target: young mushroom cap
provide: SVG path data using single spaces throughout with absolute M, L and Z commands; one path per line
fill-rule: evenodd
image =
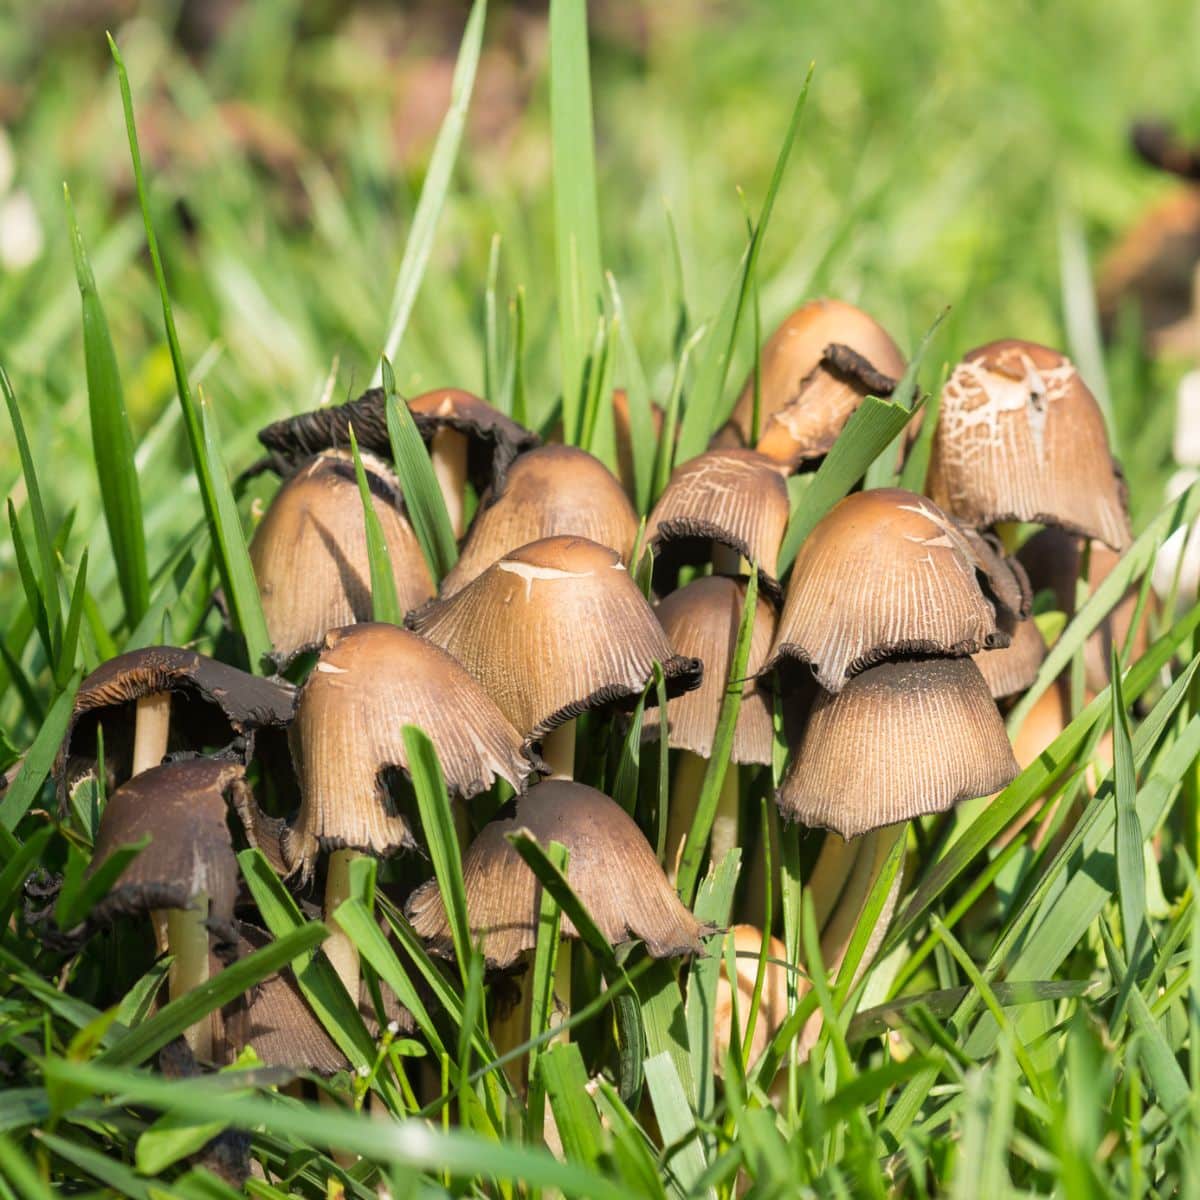
M 699 578 L 668 596 L 654 609 L 674 649 L 704 664 L 700 687 L 667 702 L 669 748 L 686 750 L 703 758 L 710 758 L 746 595 L 745 581 L 715 575 Z M 742 700 L 734 733 L 731 761 L 743 764 L 770 764 L 773 745 L 773 710 L 770 698 L 757 678 L 765 663 L 772 641 L 776 618 L 774 607 L 760 595 L 756 606 Z M 646 710 L 642 735 L 647 741 L 661 736 L 661 709 Z
M 432 602 L 409 616 L 410 627 L 458 658 L 530 744 L 587 709 L 631 701 L 641 694 L 652 677 L 654 662 L 661 663 L 670 695 L 698 686 L 702 665 L 675 653 L 649 605 L 614 550 L 582 538 L 560 536 L 541 540 L 509 553 L 455 595 Z
M 944 510 L 972 525 L 982 528 L 1000 522 L 1025 521 L 1058 526 L 1079 534 L 1098 538 L 1117 551 L 1127 546 L 1131 539 L 1124 482 L 1110 453 L 1103 417 L 1095 399 L 1071 361 L 1057 351 L 1029 342 L 1010 340 L 991 343 L 970 352 L 954 370 L 943 389 L 939 419 L 932 446 L 928 483 L 929 494 Z
M 997 625 L 996 607 L 985 595 L 980 581 L 989 566 L 955 524 L 928 499 L 900 489 L 879 489 L 854 494 L 841 501 L 820 521 L 800 548 L 793 570 L 769 665 L 789 659 L 811 664 L 821 686 L 831 692 L 841 691 L 850 677 L 884 658 L 920 654 L 960 656 L 1007 644 L 1008 636 Z M 1014 576 L 1005 572 L 1002 584 L 1009 585 Z
M 1008 784 L 1019 773 L 1001 717 L 978 668 L 969 658 L 886 661 L 852 678 L 838 695 L 822 693 L 815 700 L 805 730 L 792 753 L 776 799 L 783 817 L 813 827 L 824 827 L 847 839 L 901 821 L 946 810 L 961 800 L 990 795 Z
M 263 609 L 277 660 L 286 664 L 299 653 L 320 647 L 327 630 L 370 619 L 372 608 L 369 559 L 362 502 L 352 458 L 342 450 L 322 453 L 282 485 L 259 525 L 250 544 L 250 555 L 262 598 Z M 398 597 L 403 609 L 414 607 L 435 594 L 435 584 L 405 511 L 398 481 L 384 461 L 364 453 L 363 462 L 372 499 L 387 544 Z
M 601 461 L 583 450 L 563 445 L 548 445 L 525 453 L 512 464 L 503 490 L 485 497 L 471 527 L 457 563 L 443 580 L 441 595 L 453 595 L 508 552 L 543 538 L 559 535 L 577 535 L 614 549 L 627 563 L 638 533 L 638 517 L 616 478 Z
M 778 554 L 790 515 L 787 487 L 779 466 L 752 450 L 710 450 L 676 467 L 648 520 L 645 539 L 659 561 L 657 573 L 674 577 L 681 565 L 709 561 L 712 543 L 717 542 L 757 565 L 763 590 L 775 600 L 781 595 L 777 574 Z
M 980 651 L 972 656 L 982 675 L 994 699 L 1002 699 L 1025 691 L 1033 682 L 1046 655 L 1046 645 L 1035 621 L 1031 618 L 1010 623 L 1011 641 L 1009 646 Z
M 608 941 L 614 945 L 641 938 L 651 955 L 658 958 L 699 952 L 702 927 L 669 884 L 649 844 L 631 817 L 610 798 L 584 784 L 554 780 L 543 782 L 517 801 L 515 818 L 490 822 L 470 845 L 462 863 L 472 937 L 480 940 L 488 968 L 506 968 L 536 944 L 542 885 L 505 836 L 525 829 L 545 848 L 552 840 L 565 846 L 569 853 L 567 880 Z M 436 880 L 431 880 L 414 891 L 405 909 L 414 929 L 441 955 L 453 954 L 448 922 Z M 561 926 L 563 937 L 578 937 L 574 924 L 564 914 Z

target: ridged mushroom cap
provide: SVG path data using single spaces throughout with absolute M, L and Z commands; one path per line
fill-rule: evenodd
M 1095 399 L 1070 360 L 1058 352 L 1031 342 L 1008 340 L 991 343 L 970 352 L 954 370 L 943 389 L 939 419 L 932 446 L 928 483 L 929 494 L 944 510 L 979 528 L 1007 521 L 1025 521 L 1054 526 L 1099 539 L 1118 551 L 1132 541 L 1124 483 L 1110 453 L 1103 418 Z
M 822 687 L 831 692 L 840 691 L 850 677 L 884 658 L 918 654 L 960 656 L 1007 643 L 1007 635 L 998 628 L 996 610 L 982 590 L 979 578 L 987 566 L 955 524 L 928 499 L 900 489 L 877 489 L 854 494 L 841 501 L 816 525 L 797 554 L 769 665 L 788 659 L 809 663 Z
M 472 524 L 457 563 L 442 581 L 441 595 L 453 595 L 508 552 L 548 536 L 575 535 L 614 549 L 627 564 L 637 536 L 639 521 L 617 479 L 600 460 L 583 450 L 563 445 L 549 445 L 524 453 L 511 466 L 503 491 L 486 497 Z
M 536 945 L 541 891 L 537 878 L 505 837 L 525 829 L 544 847 L 553 841 L 564 845 L 569 853 L 567 880 L 611 945 L 641 938 L 651 955 L 658 958 L 699 952 L 702 927 L 672 889 L 639 827 L 618 804 L 593 788 L 567 781 L 544 781 L 517 801 L 515 818 L 490 822 L 467 849 L 462 866 L 472 938 L 480 940 L 489 968 L 510 967 L 522 953 Z M 414 928 L 440 955 L 452 954 L 449 926 L 436 881 L 429 881 L 414 892 L 405 909 Z M 574 924 L 564 914 L 560 930 L 565 937 L 578 937 Z
M 409 769 L 401 729 L 412 724 L 425 731 L 437 751 L 449 794 L 466 799 L 488 788 L 499 777 L 520 791 L 535 767 L 522 750 L 522 740 L 480 684 L 447 652 L 410 632 L 387 624 L 365 623 L 333 632 L 300 693 L 291 739 L 301 790 L 301 807 L 293 826 L 279 829 L 279 858 L 286 869 L 309 875 L 319 848 L 351 848 L 384 856 L 413 843 L 408 824 L 390 802 L 386 775 Z M 268 827 L 259 821 L 253 835 L 260 840 Z
M 668 745 L 706 758 L 710 757 L 746 595 L 745 581 L 715 575 L 699 578 L 666 597 L 654 610 L 674 649 L 704 664 L 700 687 L 667 702 Z M 731 758 L 734 763 L 770 764 L 774 739 L 772 701 L 757 678 L 765 663 L 772 641 L 776 618 L 774 607 L 760 595 L 757 600 L 741 708 L 735 728 Z M 647 740 L 660 737 L 661 709 L 650 709 L 644 714 L 643 735 Z
M 788 969 L 780 964 L 788 961 L 787 949 L 780 939 L 771 936 L 754 1032 L 745 1060 L 751 1065 L 760 1058 L 789 1014 L 788 999 Z M 752 925 L 740 924 L 730 928 L 726 936 L 733 939 L 738 1007 L 738 1045 L 744 1041 L 755 994 L 763 932 Z M 731 1048 L 733 1029 L 733 996 L 723 951 L 713 1010 L 714 1067 L 719 1077 L 724 1075 L 725 1059 Z
M 671 695 L 699 685 L 700 663 L 675 653 L 648 603 L 613 550 L 585 539 L 562 536 L 544 539 L 511 552 L 453 596 L 433 602 L 409 616 L 409 624 L 420 634 L 453 654 L 482 685 L 501 710 L 531 744 L 583 711 L 639 697 L 652 677 L 653 662 L 661 663 Z
M 779 598 L 778 554 L 790 515 L 787 487 L 779 466 L 752 450 L 710 450 L 676 467 L 669 482 L 650 515 L 646 530 L 646 543 L 652 548 L 661 567 L 673 577 L 682 564 L 709 561 L 712 542 L 718 542 L 757 564 L 762 587 L 773 598 Z
M 276 659 L 285 664 L 299 653 L 320 647 L 328 630 L 371 618 L 372 609 L 369 560 L 362 503 L 351 456 L 339 450 L 322 453 L 283 484 L 254 533 L 249 550 Z M 398 597 L 403 610 L 414 607 L 434 595 L 435 583 L 405 512 L 398 482 L 388 466 L 371 455 L 362 456 L 374 508 L 388 548 Z
M 905 369 L 905 361 L 894 341 L 875 320 L 856 307 L 836 300 L 817 299 L 792 312 L 764 344 L 760 359 L 760 436 L 755 448 L 790 469 L 826 454 L 854 410 L 866 395 L 889 396 Z M 747 379 L 727 426 L 719 437 L 721 445 L 751 446 L 754 399 L 754 373 Z
M 993 698 L 1000 699 L 1015 695 L 1026 690 L 1033 682 L 1046 655 L 1046 645 L 1035 621 L 1031 618 L 1011 623 L 1011 641 L 1008 647 L 985 650 L 971 656 L 979 668 Z
M 1008 785 L 1018 772 L 1003 722 L 978 668 L 969 658 L 886 661 L 852 678 L 838 695 L 822 693 L 815 699 L 804 733 L 792 753 L 776 799 L 783 817 L 810 826 L 831 829 L 846 839 L 914 817 L 945 811 L 961 800 L 989 795 Z

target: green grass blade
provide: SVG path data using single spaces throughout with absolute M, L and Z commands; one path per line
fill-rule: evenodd
M 151 842 L 148 834 L 137 843 L 120 847 L 114 852 L 88 877 L 82 875 L 83 857 L 78 858 L 81 870 L 74 878 L 68 869 L 55 909 L 55 920 L 62 930 L 73 930 L 86 916 L 97 902 L 106 895 L 128 865 Z
M 54 669 L 55 682 L 60 688 L 65 686 L 74 668 L 78 650 L 81 622 L 87 593 L 86 589 L 88 554 L 86 548 L 81 557 L 72 594 L 71 602 L 59 649 L 58 659 Z
M 621 360 L 624 370 L 624 383 L 629 411 L 631 449 L 635 487 L 633 500 L 636 513 L 642 515 L 648 512 L 654 466 L 655 440 L 649 386 L 633 334 L 625 314 L 623 302 L 615 277 L 610 271 L 607 275 L 610 300 L 618 331 Z
M 924 404 L 921 428 L 905 460 L 899 481 L 899 487 L 919 494 L 924 492 L 933 439 L 940 414 L 941 390 L 939 385 Z
M 348 430 L 357 482 L 364 513 L 365 533 L 369 562 L 373 620 L 398 625 L 403 624 L 404 614 L 400 607 L 390 555 L 362 462 L 355 433 L 352 426 Z
M 555 1123 L 561 1135 L 566 1160 L 596 1167 L 600 1164 L 604 1141 L 600 1119 L 588 1090 L 588 1075 L 578 1045 L 569 1044 L 556 1046 L 542 1053 L 538 1060 L 539 1077 L 555 1117 Z
M 552 892 L 543 887 L 539 901 L 538 927 L 531 981 L 532 988 L 530 1036 L 534 1041 L 549 1029 L 554 1006 L 554 989 L 560 942 L 561 909 Z M 541 1136 L 544 1107 L 539 1090 L 547 1085 L 537 1070 L 542 1051 L 536 1044 L 529 1054 L 530 1103 L 529 1108 L 529 1140 Z M 548 861 L 565 877 L 568 868 L 569 854 L 564 845 L 552 841 L 545 848 Z
M 27 607 L 32 614 L 33 624 L 37 631 L 47 662 L 54 663 L 55 659 L 54 640 L 48 618 L 47 607 L 43 597 L 42 586 L 35 571 L 13 502 L 10 498 L 7 502 L 8 520 L 18 574 L 25 595 Z
M 26 755 L 20 770 L 0 802 L 0 827 L 9 831 L 14 829 L 40 793 L 63 738 L 70 718 L 75 697 L 82 675 L 77 671 L 69 680 L 49 711 Z
M 18 844 L 12 855 L 6 855 L 4 868 L 0 872 L 0 928 L 6 928 L 13 911 L 22 897 L 22 885 L 30 872 L 38 862 L 54 832 L 53 827 L 47 824 L 30 836 L 23 844 Z
M 54 1194 L 41 1177 L 30 1159 L 5 1135 L 0 1134 L 0 1181 L 7 1179 L 21 1200 L 53 1200 Z
M 1124 954 L 1131 972 L 1136 973 L 1139 959 L 1148 947 L 1143 942 L 1148 934 L 1145 867 L 1142 831 L 1136 807 L 1137 787 L 1133 756 L 1132 737 L 1122 689 L 1120 665 L 1114 648 L 1112 664 L 1112 709 L 1114 761 L 1114 793 L 1118 895 L 1124 938 Z
M 709 1188 L 698 1193 L 693 1190 L 703 1174 L 707 1165 L 694 1114 L 688 1102 L 684 1087 L 671 1056 L 664 1051 L 648 1059 L 645 1064 L 646 1082 L 654 1112 L 667 1150 L 666 1165 L 674 1177 L 676 1195 L 681 1197 L 699 1195 L 716 1197 Z

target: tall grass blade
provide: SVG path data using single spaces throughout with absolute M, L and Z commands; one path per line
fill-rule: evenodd
M 610 300 L 618 332 L 622 364 L 624 368 L 624 384 L 629 412 L 631 452 L 634 478 L 634 507 L 639 516 L 648 513 L 655 454 L 655 437 L 649 389 L 639 352 L 625 313 L 623 302 L 615 277 L 610 271 L 607 275 Z
M 0 800 L 0 828 L 10 831 L 14 830 L 40 793 L 63 738 L 70 719 L 76 692 L 83 675 L 77 670 L 71 677 L 52 706 L 26 754 L 19 772 Z
M 1112 722 L 1114 757 L 1113 796 L 1115 808 L 1117 885 L 1124 940 L 1124 954 L 1131 973 L 1137 973 L 1138 961 L 1147 948 L 1144 941 L 1148 936 L 1145 866 L 1142 831 L 1136 805 L 1137 786 L 1133 757 L 1132 737 L 1122 689 L 1120 664 L 1114 647 L 1112 659 Z
M 87 592 L 86 587 L 88 559 L 88 553 L 85 548 L 80 560 L 67 617 L 54 670 L 55 683 L 60 688 L 65 687 L 75 667 L 81 624 Z
M 358 487 L 363 508 L 366 544 L 368 553 L 371 586 L 372 620 L 397 625 L 403 624 L 404 614 L 400 607 L 390 555 L 360 455 L 356 436 L 352 426 L 348 430 Z

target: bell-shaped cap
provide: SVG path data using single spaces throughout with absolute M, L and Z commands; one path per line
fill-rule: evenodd
M 652 610 L 615 551 L 585 539 L 562 536 L 544 539 L 511 552 L 453 596 L 433 602 L 409 616 L 409 625 L 461 661 L 530 744 L 586 710 L 636 700 L 652 679 L 654 662 L 661 663 L 670 695 L 698 686 L 702 665 L 675 652 Z
M 770 937 L 757 1017 L 750 1045 L 746 1049 L 746 1062 L 751 1065 L 761 1057 L 789 1014 L 787 952 L 779 938 Z M 726 936 L 733 940 L 735 959 L 735 984 L 737 992 L 738 1048 L 744 1043 L 755 996 L 763 938 L 763 932 L 752 925 L 740 924 L 730 928 Z M 728 975 L 723 949 L 713 1012 L 714 1066 L 718 1076 L 723 1076 L 726 1058 L 732 1047 L 734 1029 L 733 992 Z M 800 992 L 806 991 L 807 980 L 800 984 Z
M 612 946 L 640 938 L 651 955 L 658 958 L 698 953 L 703 929 L 667 880 L 649 844 L 631 817 L 610 798 L 587 786 L 569 781 L 545 780 L 517 801 L 515 818 L 490 822 L 468 848 L 462 864 L 471 937 L 480 941 L 489 968 L 507 968 L 536 943 L 542 889 L 536 877 L 505 836 L 525 829 L 545 848 L 553 840 L 568 849 L 567 881 Z M 441 955 L 453 954 L 448 922 L 436 881 L 429 881 L 414 892 L 405 909 L 414 928 Z M 574 924 L 564 914 L 560 930 L 565 937 L 578 937 Z
M 1033 682 L 1046 655 L 1046 645 L 1035 621 L 1031 618 L 1010 623 L 1011 639 L 1009 646 L 978 652 L 972 656 L 990 690 L 994 699 L 1003 699 L 1025 691 Z
M 1019 773 L 1002 720 L 980 671 L 969 658 L 886 661 L 852 678 L 838 695 L 818 694 L 801 739 L 793 751 L 776 799 L 783 817 L 813 827 L 824 827 L 847 839 L 894 823 L 947 810 L 961 800 L 990 795 L 1008 784 Z
M 320 848 L 349 848 L 384 856 L 413 843 L 407 823 L 391 802 L 386 781 L 390 772 L 409 770 L 401 729 L 414 724 L 426 733 L 437 751 L 449 795 L 465 799 L 480 793 L 501 778 L 520 791 L 535 766 L 522 750 L 522 738 L 492 701 L 484 687 L 444 650 L 408 631 L 387 624 L 364 623 L 333 632 L 301 691 L 290 738 L 301 787 L 301 808 L 293 826 L 279 830 L 279 855 L 269 849 L 269 826 L 260 821 L 252 824 L 254 839 L 267 842 L 264 852 L 307 877 Z
M 320 647 L 327 631 L 372 617 L 369 559 L 362 502 L 351 457 L 341 450 L 322 453 L 282 485 L 255 532 L 249 550 L 261 594 L 265 618 L 278 661 L 286 663 L 300 653 Z M 406 611 L 433 596 L 436 587 L 414 532 L 405 513 L 398 483 L 387 464 L 369 455 L 362 459 L 374 507 L 385 537 L 400 606 Z
M 464 544 L 458 561 L 442 582 L 442 596 L 453 595 L 508 552 L 543 538 L 561 535 L 581 536 L 615 550 L 627 564 L 637 536 L 639 521 L 616 477 L 596 458 L 583 450 L 563 445 L 548 445 L 525 453 L 511 466 L 503 491 L 485 497 Z
M 760 415 L 758 441 L 753 441 L 754 374 L 749 375 L 728 424 L 719 436 L 721 445 L 752 446 L 789 469 L 826 455 L 855 409 L 867 395 L 889 396 L 907 366 L 895 342 L 874 319 L 855 307 L 836 300 L 820 299 L 805 304 L 787 318 L 761 348 L 759 384 Z
M 778 555 L 790 514 L 787 486 L 779 468 L 764 456 L 750 450 L 710 450 L 676 467 L 647 522 L 646 541 L 657 557 L 656 576 L 666 574 L 673 578 L 681 565 L 709 561 L 713 541 L 757 565 L 763 590 L 775 600 L 781 595 L 777 574 Z
M 884 658 L 919 654 L 960 656 L 1007 643 L 1007 635 L 998 627 L 996 607 L 984 593 L 988 565 L 956 525 L 928 499 L 900 489 L 877 489 L 851 495 L 835 506 L 814 528 L 797 554 L 769 665 L 788 659 L 809 663 L 822 687 L 831 692 L 840 691 L 850 677 Z M 1002 576 L 1006 587 L 1014 578 L 1008 572 Z
M 663 599 L 655 611 L 674 649 L 704 664 L 700 687 L 667 702 L 668 745 L 708 759 L 711 754 L 746 595 L 746 584 L 741 580 L 716 575 L 699 578 Z M 776 616 L 773 606 L 759 595 L 756 607 L 742 700 L 734 733 L 731 761 L 742 764 L 769 764 L 772 760 L 773 736 L 772 701 L 757 677 L 763 668 L 773 639 Z M 644 715 L 643 736 L 650 740 L 660 736 L 661 709 L 649 709 Z
M 1010 340 L 991 343 L 970 352 L 954 370 L 943 389 L 939 419 L 932 446 L 928 483 L 930 496 L 949 513 L 978 528 L 1001 522 L 1024 521 L 1057 526 L 1081 535 L 1097 538 L 1119 551 L 1131 541 L 1125 484 L 1110 453 L 1104 421 L 1096 400 L 1069 359 L 1057 351 L 1029 342 Z

